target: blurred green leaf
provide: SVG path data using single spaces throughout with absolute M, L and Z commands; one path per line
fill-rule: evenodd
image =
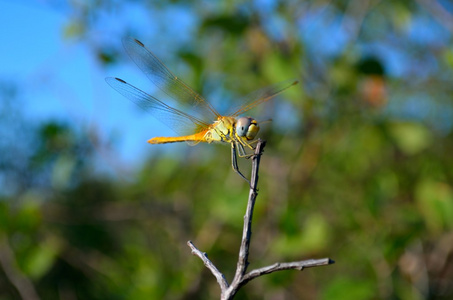
M 440 233 L 444 228 L 449 229 L 453 228 L 453 190 L 451 186 L 442 182 L 437 182 L 430 179 L 426 179 L 420 181 L 417 185 L 415 192 L 416 202 L 420 213 L 423 217 L 426 224 L 433 233 Z
M 29 233 L 34 231 L 40 224 L 42 220 L 41 210 L 39 203 L 33 199 L 27 198 L 28 195 L 24 195 L 23 201 L 18 209 L 10 208 L 10 214 L 14 217 L 10 218 L 10 219 L 14 226 L 17 230 L 22 231 Z
M 284 80 L 291 79 L 297 79 L 298 76 L 296 72 L 297 69 L 293 67 L 289 58 L 290 57 L 285 57 L 276 51 L 273 51 L 268 53 L 263 62 L 263 72 L 269 82 L 273 82 L 276 83 Z
M 323 290 L 321 299 L 326 300 L 344 300 L 348 300 L 353 299 L 357 300 L 366 299 L 375 299 L 377 293 L 376 289 L 372 283 L 372 281 L 364 278 L 355 278 L 344 276 L 331 281 L 330 284 Z
M 396 143 L 400 150 L 406 154 L 411 155 L 417 154 L 425 149 L 432 143 L 433 138 L 430 132 L 426 127 L 419 123 L 409 122 L 394 122 L 391 128 L 391 132 Z
M 453 69 L 453 50 L 451 49 L 445 49 L 445 51 L 443 53 L 443 58 L 450 69 Z
M 24 260 L 22 264 L 25 272 L 32 278 L 36 280 L 43 276 L 47 272 L 51 269 L 56 260 L 61 248 L 60 242 L 54 238 L 47 238 L 42 241 L 38 244 L 33 246 L 33 248 L 23 260 Z
M 84 24 L 78 19 L 72 19 L 63 29 L 63 37 L 67 39 L 76 38 L 84 34 L 86 30 L 85 24 Z
M 408 3 L 404 3 L 400 2 L 401 3 L 395 3 L 395 4 L 392 9 L 394 9 L 394 14 L 392 14 L 392 18 L 391 21 L 395 24 L 396 28 L 398 28 L 403 31 L 407 31 L 409 28 L 413 19 L 413 15 L 410 9 L 407 4 Z
M 282 236 L 274 242 L 274 247 L 275 251 L 284 256 L 297 257 L 305 254 L 319 251 L 323 251 L 325 247 L 329 244 L 329 227 L 322 215 L 316 214 L 312 214 L 303 222 L 303 226 L 297 234 L 290 235 L 286 234 Z

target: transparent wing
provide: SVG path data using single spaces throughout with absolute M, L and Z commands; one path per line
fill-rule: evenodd
M 150 81 L 154 83 L 159 89 L 175 100 L 178 105 L 189 114 L 210 124 L 220 116 L 216 111 L 204 98 L 194 91 L 187 85 L 170 71 L 159 59 L 138 40 L 131 38 L 123 38 L 123 44 L 127 52 L 131 58 L 146 75 Z
M 121 79 L 112 77 L 107 77 L 105 80 L 109 85 L 121 94 L 129 99 L 143 109 L 148 112 L 178 134 L 182 135 L 193 134 L 209 127 L 209 124 L 202 121 L 177 109 L 171 107 L 154 97 L 144 92 Z
M 298 84 L 298 80 L 288 80 L 258 90 L 246 96 L 239 101 L 244 104 L 241 104 L 239 108 L 235 108 L 237 109 L 232 113 L 228 115 L 235 117 L 242 114 L 251 109 L 271 99 L 277 95 L 281 93 L 292 86 Z

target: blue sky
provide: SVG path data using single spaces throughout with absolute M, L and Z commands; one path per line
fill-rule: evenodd
M 0 37 L 3 41 L 0 45 L 0 79 L 17 83 L 21 91 L 17 105 L 21 105 L 26 118 L 33 122 L 39 123 L 50 119 L 66 121 L 85 128 L 90 127 L 100 132 L 102 137 L 107 138 L 114 136 L 117 140 L 118 152 L 125 164 L 136 164 L 153 150 L 146 140 L 157 135 L 173 135 L 171 131 L 141 111 L 130 102 L 108 86 L 103 79 L 109 75 L 124 78 L 146 90 L 150 84 L 130 59 L 125 54 L 117 67 L 104 68 L 97 60 L 85 41 L 67 39 L 63 40 L 63 30 L 70 24 L 71 16 L 65 15 L 64 9 L 56 9 L 38 2 L 10 1 L 0 1 L 0 19 L 3 24 L 0 28 Z M 95 31 L 90 38 L 93 43 L 98 43 L 101 48 L 103 43 L 121 44 L 121 22 L 125 22 L 129 25 L 148 28 L 148 34 L 152 35 L 152 24 L 146 21 L 149 17 L 140 16 L 143 9 L 134 5 L 127 5 L 127 11 L 122 11 L 120 16 L 115 10 L 109 15 L 105 13 Z M 184 14 L 180 11 L 180 21 L 189 29 L 190 18 L 184 18 Z M 181 148 L 186 145 L 171 147 L 164 145 L 159 149 Z

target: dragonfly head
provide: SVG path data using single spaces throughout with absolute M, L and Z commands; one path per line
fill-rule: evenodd
M 260 128 L 256 120 L 250 117 L 242 117 L 237 120 L 236 125 L 236 131 L 237 135 L 241 137 L 245 137 L 248 140 L 253 140 L 256 136 Z

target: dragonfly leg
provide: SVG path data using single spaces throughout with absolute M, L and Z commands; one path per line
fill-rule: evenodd
M 249 144 L 247 143 L 244 141 L 239 140 L 236 142 L 236 146 L 238 151 L 238 155 L 239 157 L 249 159 L 255 155 L 253 154 L 247 154 L 245 150 L 244 145 L 250 147 L 250 149 L 255 149 L 250 145 L 252 143 L 256 143 L 257 139 L 256 141 L 253 141 Z
M 247 140 L 243 137 L 240 137 L 235 131 L 234 136 L 235 134 L 235 139 L 233 139 L 243 147 L 248 147 L 249 149 L 254 150 L 255 148 L 254 144 L 256 144 L 259 140 L 260 139 L 256 139 L 251 141 Z M 240 157 L 244 157 L 249 158 L 254 155 L 248 155 L 248 157 L 246 157 L 246 154 L 241 155 L 240 153 Z M 246 152 L 244 151 L 243 151 L 244 153 Z
M 233 142 L 232 144 L 231 142 L 232 151 L 231 149 L 232 157 L 232 167 L 234 171 L 238 174 L 245 180 L 249 183 L 249 185 L 251 184 L 249 180 L 240 172 L 237 161 L 237 145 Z M 243 151 L 244 151 L 243 147 L 242 150 Z M 241 150 L 238 151 L 241 152 Z

